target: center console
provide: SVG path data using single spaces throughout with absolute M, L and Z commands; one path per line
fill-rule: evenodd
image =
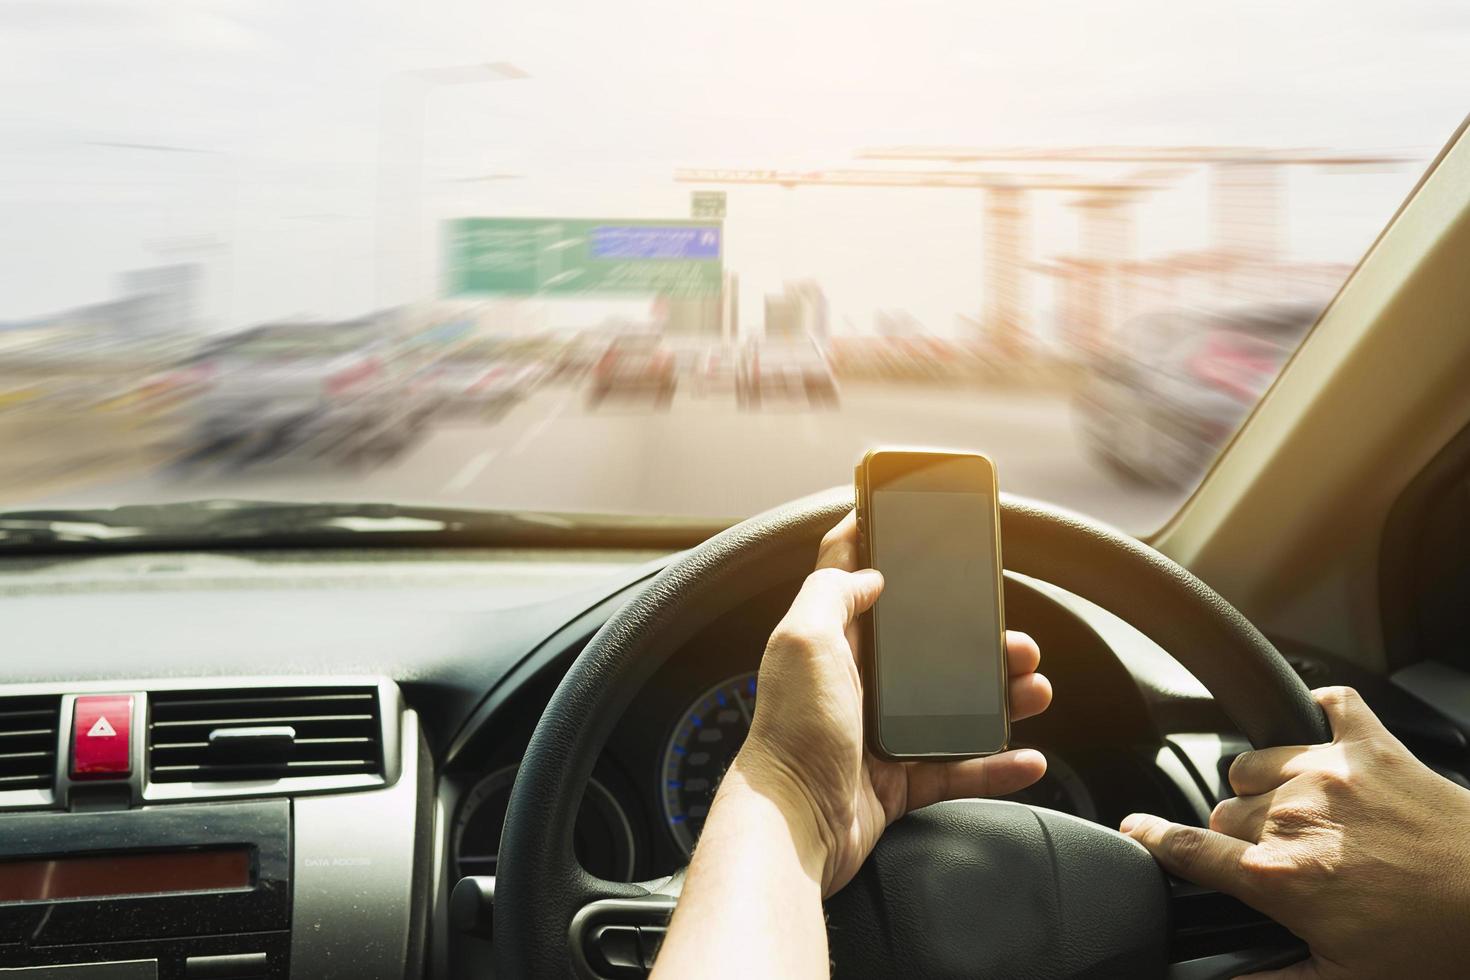
M 397 978 L 418 976 L 429 886 L 429 766 L 415 717 L 390 681 L 367 678 L 316 682 L 243 679 L 0 689 L 0 980 L 147 980 L 310 977 Z

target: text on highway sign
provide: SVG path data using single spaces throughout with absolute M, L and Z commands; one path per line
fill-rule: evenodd
M 668 220 L 495 218 L 463 218 L 447 222 L 445 289 L 448 295 L 542 295 L 637 294 L 689 298 L 719 295 L 722 283 L 723 229 L 719 222 Z

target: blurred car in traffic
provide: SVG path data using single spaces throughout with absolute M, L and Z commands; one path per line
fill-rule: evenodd
M 547 372 L 542 363 L 503 357 L 499 351 L 475 345 L 466 345 L 437 360 L 417 377 L 413 386 L 418 397 L 432 403 L 436 416 L 455 418 L 498 418 L 530 393 Z
M 1092 454 L 1121 475 L 1146 484 L 1174 488 L 1192 486 L 1268 387 L 1322 310 L 1320 303 L 1283 303 L 1222 310 L 1169 309 L 1145 314 L 1125 323 L 1111 344 L 1090 354 L 1076 398 L 1076 418 L 1084 444 Z
M 406 450 L 424 430 L 435 408 L 431 393 L 416 388 L 395 362 L 390 342 L 376 330 L 364 324 L 278 323 L 255 328 L 218 340 L 195 358 L 194 365 L 206 379 L 192 404 L 193 428 L 191 447 L 198 454 L 238 449 L 250 458 L 264 458 L 294 452 L 310 456 L 349 458 L 389 458 Z
M 837 384 L 827 357 L 813 341 L 785 344 L 750 344 L 745 350 L 740 362 L 736 380 L 737 404 L 744 409 L 757 409 L 770 400 L 784 401 L 799 400 L 818 407 L 836 407 L 839 400 Z
M 606 351 L 607 341 L 589 332 L 582 332 L 564 343 L 551 357 L 547 380 L 574 382 L 579 381 L 590 372 Z
M 611 395 L 651 395 L 659 408 L 667 408 L 671 403 L 678 384 L 675 357 L 657 334 L 625 334 L 614 339 L 592 369 L 587 398 L 588 407 L 596 407 Z

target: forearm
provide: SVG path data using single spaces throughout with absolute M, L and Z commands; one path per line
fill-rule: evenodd
M 702 832 L 668 936 L 655 964 L 654 980 L 693 976 L 714 980 L 723 977 L 826 977 L 829 973 L 825 924 L 821 903 L 824 848 L 798 802 L 744 769 L 738 759 L 722 783 Z

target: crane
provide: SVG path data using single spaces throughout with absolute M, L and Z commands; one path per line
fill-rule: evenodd
M 1026 286 L 1030 269 L 1030 213 L 1027 193 L 1034 190 L 1077 193 L 1095 205 L 1079 210 L 1084 224 L 1083 241 L 1114 250 L 1096 257 L 1099 261 L 1124 262 L 1132 237 L 1126 206 L 1141 195 L 1161 187 L 1170 173 L 1155 169 L 1116 179 L 1081 178 L 1069 175 L 1026 173 L 990 173 L 962 170 L 909 170 L 853 169 L 796 170 L 720 168 L 678 168 L 674 174 L 675 182 L 724 185 L 767 185 L 793 188 L 810 186 L 971 189 L 985 192 L 984 327 L 999 351 L 1012 357 L 1026 354 L 1028 334 Z
M 1221 256 L 1262 263 L 1278 262 L 1282 255 L 1282 226 L 1285 167 L 1308 166 L 1324 170 L 1375 171 L 1412 161 L 1416 155 L 1397 151 L 1356 152 L 1307 147 L 1198 146 L 1006 147 L 900 146 L 863 149 L 854 154 L 858 159 L 936 163 L 1133 164 L 1205 165 L 1211 168 L 1215 244 L 1214 251 Z

